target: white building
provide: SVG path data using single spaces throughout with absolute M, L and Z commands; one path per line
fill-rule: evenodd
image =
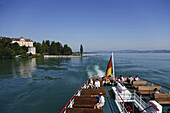
M 36 48 L 34 47 L 29 47 L 28 50 L 27 54 L 28 53 L 36 54 Z
M 33 41 L 29 39 L 25 39 L 22 37 L 20 38 L 12 38 L 12 43 L 18 43 L 20 47 L 21 46 L 25 46 L 28 47 L 28 52 L 27 53 L 37 54 L 36 53 L 36 49 L 37 48 L 33 47 Z
M 33 47 L 33 41 L 29 39 L 25 39 L 22 37 L 20 38 L 12 38 L 12 43 L 17 43 L 21 46 L 25 46 L 24 45 L 27 47 Z

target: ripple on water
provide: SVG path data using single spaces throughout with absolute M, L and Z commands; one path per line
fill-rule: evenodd
M 38 78 L 33 78 L 33 80 L 57 80 L 62 78 L 58 78 L 47 76 L 42 76 Z
M 45 71 L 50 70 L 69 70 L 67 68 L 63 68 L 51 67 L 37 67 L 38 69 L 47 70 Z

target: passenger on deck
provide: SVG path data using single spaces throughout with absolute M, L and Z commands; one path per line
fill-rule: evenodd
M 139 81 L 139 77 L 137 75 L 134 79 L 134 81 Z
M 99 109 L 103 107 L 105 102 L 104 96 L 103 95 L 101 91 L 98 96 L 99 96 L 99 102 L 98 103 L 94 105 L 94 109 L 96 109 L 97 106 L 97 109 Z
M 127 82 L 130 84 L 132 84 L 133 79 L 130 75 L 127 79 Z
M 112 85 L 111 81 L 109 80 L 111 79 L 106 79 L 107 86 L 108 85 Z
M 89 86 L 92 90 L 93 88 L 93 80 L 91 78 L 87 87 L 88 90 Z
M 111 80 L 105 77 L 102 77 L 102 86 L 108 85 L 112 85 L 111 81 L 109 81 Z
M 159 92 L 157 88 L 155 88 L 153 93 L 151 95 L 150 93 L 150 97 L 153 101 L 155 99 L 154 94 L 159 94 Z
M 154 94 L 159 94 L 159 92 L 157 88 L 154 89 Z
M 107 82 L 105 77 L 102 77 L 102 86 L 106 85 L 106 81 Z
M 100 83 L 99 79 L 96 79 L 95 83 L 94 84 L 94 88 L 97 89 L 100 87 Z
M 119 81 L 123 86 L 124 80 L 124 79 L 121 74 L 118 79 L 118 83 Z

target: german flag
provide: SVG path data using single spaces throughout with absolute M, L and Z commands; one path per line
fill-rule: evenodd
M 107 77 L 112 74 L 113 74 L 113 70 L 112 61 L 112 56 L 111 56 L 106 70 L 106 77 Z

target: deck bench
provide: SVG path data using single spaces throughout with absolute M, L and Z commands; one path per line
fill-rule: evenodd
M 99 100 L 95 97 L 87 97 L 79 96 L 75 96 L 74 99 L 74 104 L 96 104 L 98 101 Z
M 75 103 L 74 105 L 73 103 L 73 108 L 93 108 L 94 110 L 94 106 L 96 103 L 95 104 L 91 103 L 90 104 L 86 104 L 80 103 L 82 104 Z
M 102 92 L 104 97 L 106 96 L 106 89 L 82 89 L 81 94 L 82 95 L 99 95 L 100 92 Z
M 153 93 L 155 88 L 157 88 L 160 93 L 160 88 L 162 87 L 158 86 L 138 86 L 138 92 L 140 92 L 142 94 L 147 95 Z
M 138 88 L 140 86 L 147 86 L 147 82 L 145 81 L 133 81 L 133 83 L 132 83 L 135 88 Z
M 66 113 L 103 113 L 103 109 L 98 109 L 84 108 L 67 108 L 66 111 Z
M 155 100 L 156 101 L 160 104 L 164 104 L 168 105 L 169 104 L 170 106 L 170 94 L 154 94 Z

